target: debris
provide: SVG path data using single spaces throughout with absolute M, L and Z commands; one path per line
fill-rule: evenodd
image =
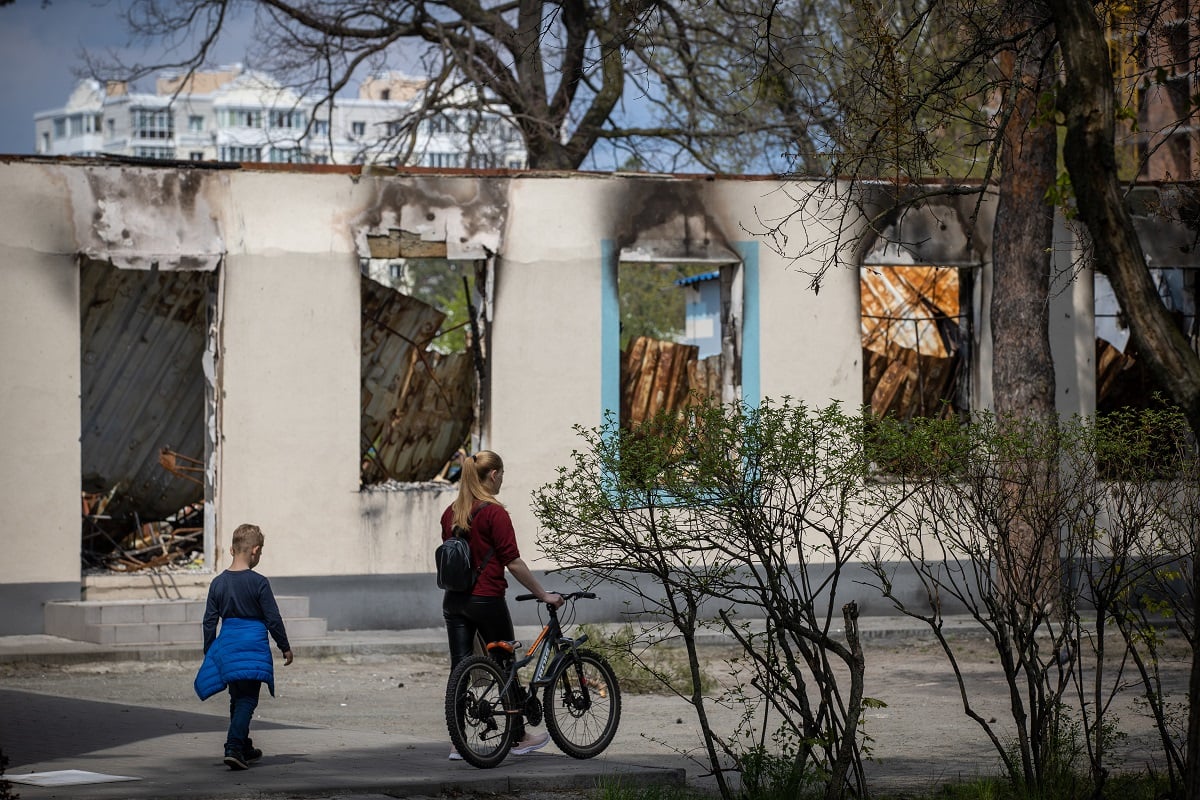
M 203 555 L 203 504 L 191 504 L 165 520 L 142 523 L 135 514 L 133 518 L 115 518 L 102 514 L 86 513 L 98 496 L 85 494 L 83 498 L 85 512 L 83 518 L 82 558 L 86 566 L 120 572 L 125 572 L 166 567 L 181 567 L 192 563 Z
M 960 349 L 961 332 L 960 287 L 958 270 L 950 267 L 918 266 L 867 266 L 860 270 L 860 285 L 864 396 L 876 416 L 894 416 L 899 419 L 946 416 L 953 413 L 963 375 L 963 365 Z
M 160 452 L 159 462 L 162 467 L 172 474 L 176 476 L 203 486 L 203 479 L 195 476 L 203 475 L 204 469 L 201 461 L 175 452 L 165 446 Z
M 428 304 L 364 277 L 362 281 L 362 393 L 361 428 L 363 440 L 362 484 L 369 485 L 390 481 L 427 481 L 440 473 L 469 436 L 473 421 L 477 382 L 472 352 L 441 354 L 429 348 L 446 315 Z
M 639 335 L 632 339 L 622 356 L 621 367 L 621 399 L 620 420 L 623 427 L 635 426 L 661 413 L 682 409 L 697 398 L 721 399 L 721 356 L 711 356 L 705 359 L 698 359 L 699 348 L 694 345 L 678 344 Z

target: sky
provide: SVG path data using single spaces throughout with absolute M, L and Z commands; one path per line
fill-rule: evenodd
M 169 63 L 160 53 L 147 52 L 144 47 L 132 47 L 121 12 L 131 0 L 16 0 L 12 5 L 0 5 L 0 87 L 0 154 L 27 155 L 36 152 L 34 114 L 63 107 L 81 77 L 85 62 L 81 56 L 83 50 L 99 53 L 118 52 L 126 62 Z M 251 13 L 243 12 L 241 24 L 227 24 L 210 66 L 247 61 L 246 50 L 251 40 Z M 614 169 L 613 154 L 601 147 L 584 167 L 588 169 Z M 144 91 L 153 92 L 153 78 L 147 78 L 136 86 Z
M 0 154 L 31 154 L 35 151 L 34 113 L 64 106 L 78 79 L 83 62 L 79 54 L 83 49 L 143 54 L 141 50 L 128 48 L 129 38 L 119 14 L 123 3 L 118 0 L 17 0 L 14 4 L 0 7 L 0 75 L 4 76 L 0 92 Z M 218 63 L 243 61 L 248 31 L 234 30 L 228 41 L 219 45 Z M 152 91 L 152 82 L 146 81 L 142 88 Z

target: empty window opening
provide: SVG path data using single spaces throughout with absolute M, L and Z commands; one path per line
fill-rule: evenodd
M 205 568 L 205 505 L 212 493 L 205 466 L 213 462 L 213 438 L 205 428 L 214 400 L 213 386 L 205 374 L 204 361 L 212 361 L 217 279 L 216 272 L 119 269 L 110 263 L 84 259 L 80 268 L 81 358 L 82 560 L 85 571 L 96 572 L 154 569 Z
M 973 271 L 956 267 L 865 265 L 860 270 L 860 300 L 864 402 L 877 417 L 891 416 L 903 420 L 919 417 L 951 418 L 969 413 L 969 399 L 967 346 L 970 341 L 970 305 Z
M 362 295 L 361 483 L 365 486 L 435 480 L 455 480 L 458 473 L 457 452 L 477 449 L 486 419 L 486 402 L 491 271 L 488 261 L 451 260 L 439 255 L 445 244 L 414 242 L 399 246 L 400 237 L 371 237 L 372 255 L 393 252 L 398 255 L 363 260 Z M 402 257 L 399 251 L 427 252 L 431 254 Z
M 738 324 L 742 309 L 740 264 L 695 264 L 661 261 L 622 261 L 618 264 L 617 291 L 619 302 L 621 363 L 620 382 L 620 425 L 632 429 L 659 414 L 678 411 L 698 401 L 729 402 L 741 396 L 740 332 Z

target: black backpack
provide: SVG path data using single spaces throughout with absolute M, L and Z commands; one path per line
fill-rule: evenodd
M 472 567 L 471 554 L 469 543 L 470 528 L 465 530 L 458 526 L 454 526 L 451 536 L 440 544 L 435 551 L 435 562 L 438 588 L 456 592 L 469 592 L 474 587 L 479 575 L 489 562 L 495 548 L 490 548 L 478 571 Z M 469 516 L 468 524 L 477 511 L 489 503 L 481 503 Z

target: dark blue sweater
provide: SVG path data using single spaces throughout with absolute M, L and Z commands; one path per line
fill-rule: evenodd
M 285 627 L 268 579 L 252 569 L 234 571 L 226 570 L 217 576 L 210 584 L 203 624 L 203 649 L 206 654 L 216 638 L 218 619 L 238 618 L 263 621 L 281 653 L 290 649 Z
M 205 658 L 194 681 L 194 688 L 201 701 L 222 690 L 233 680 L 258 680 L 265 683 L 274 696 L 273 663 L 267 637 L 268 630 L 282 652 L 290 649 L 283 621 L 268 580 L 252 570 L 226 571 L 215 578 L 210 585 L 203 624 Z M 220 636 L 216 635 L 220 620 Z

